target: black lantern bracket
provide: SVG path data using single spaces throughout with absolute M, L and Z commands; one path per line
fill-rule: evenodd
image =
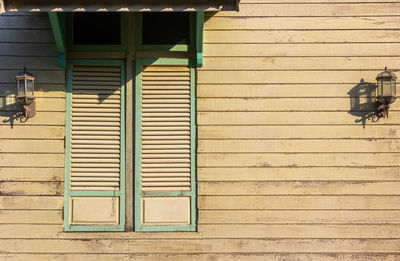
M 388 118 L 389 114 L 390 105 L 395 102 L 397 98 L 396 93 L 396 83 L 397 77 L 393 71 L 389 70 L 385 66 L 385 70 L 379 74 L 376 78 L 377 82 L 377 91 L 376 95 L 377 103 L 377 113 L 378 117 Z
M 35 77 L 25 69 L 27 68 L 25 66 L 23 71 L 17 74 L 16 78 L 17 84 L 17 94 L 16 98 L 19 104 L 23 105 L 24 112 L 25 116 L 25 120 L 32 117 L 36 114 L 36 107 L 34 93 L 34 85 Z

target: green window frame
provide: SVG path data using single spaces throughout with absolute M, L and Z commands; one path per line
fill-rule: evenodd
M 135 206 L 134 209 L 134 223 L 135 231 L 139 232 L 152 231 L 164 232 L 173 231 L 197 231 L 197 212 L 196 181 L 197 167 L 196 142 L 197 138 L 196 115 L 196 99 L 195 76 L 196 64 L 190 59 L 179 59 L 157 58 L 155 59 L 136 59 L 135 94 L 135 130 L 134 137 L 135 153 L 134 170 L 135 174 L 134 199 Z M 190 130 L 191 136 L 190 140 L 191 148 L 190 152 L 191 160 L 191 166 L 190 170 L 191 174 L 191 188 L 190 192 L 141 192 L 141 122 L 142 110 L 141 106 L 142 88 L 142 76 L 141 74 L 143 65 L 186 65 L 190 67 Z M 191 221 L 190 225 L 165 225 L 141 226 L 141 212 L 142 196 L 174 197 L 181 196 L 189 196 L 191 199 L 190 207 Z
M 125 130 L 126 126 L 125 121 L 125 94 L 126 70 L 125 61 L 121 60 L 105 60 L 83 59 L 71 59 L 67 61 L 67 80 L 66 103 L 66 129 L 65 168 L 64 202 L 64 231 L 125 231 L 125 149 Z M 70 167 L 71 145 L 71 124 L 70 124 L 72 117 L 71 113 L 72 97 L 72 70 L 74 65 L 103 66 L 121 66 L 121 117 L 120 146 L 121 155 L 120 156 L 120 187 L 119 191 L 70 191 Z M 69 220 L 70 196 L 101 197 L 108 197 L 112 196 L 119 197 L 119 225 L 70 225 Z
M 137 50 L 148 51 L 178 51 L 185 52 L 190 51 L 192 45 L 193 47 L 194 45 L 194 39 L 193 37 L 195 28 L 192 26 L 195 24 L 196 20 L 196 14 L 197 13 L 194 12 L 190 13 L 190 44 L 184 44 L 162 45 L 153 45 L 143 44 L 143 37 L 142 33 L 143 21 L 143 14 L 141 13 L 137 13 L 136 16 L 136 48 Z
M 69 13 L 67 17 L 67 25 L 68 23 L 67 30 L 68 31 L 67 42 L 68 50 L 71 51 L 125 51 L 126 49 L 126 36 L 127 18 L 125 13 L 121 13 L 121 45 L 79 45 L 73 44 L 73 14 Z
M 193 12 L 190 16 L 190 45 L 141 45 L 141 13 L 136 13 L 136 51 L 177 51 L 186 52 L 186 58 L 156 58 L 136 59 L 136 72 L 134 82 L 133 99 L 134 131 L 134 156 L 133 160 L 134 170 L 134 182 L 133 186 L 134 202 L 133 206 L 134 232 L 156 231 L 160 232 L 197 231 L 197 199 L 196 191 L 197 162 L 196 147 L 197 137 L 196 114 L 196 68 L 202 65 L 202 49 L 204 12 Z M 125 136 L 126 126 L 125 111 L 126 65 L 126 60 L 104 59 L 67 59 L 66 123 L 65 175 L 64 212 L 64 231 L 80 231 L 84 232 L 95 231 L 125 231 L 126 196 L 125 179 Z M 120 178 L 121 186 L 119 192 L 91 191 L 70 191 L 70 182 L 69 178 L 70 164 L 69 160 L 71 151 L 70 145 L 71 135 L 70 123 L 71 119 L 72 85 L 72 65 L 121 66 L 121 167 Z M 191 165 L 190 169 L 191 190 L 186 192 L 141 192 L 141 168 L 141 131 L 141 93 L 142 89 L 141 78 L 142 65 L 190 66 L 190 123 Z M 91 196 L 95 197 L 108 196 L 120 196 L 120 208 L 119 225 L 69 225 L 69 196 Z M 167 197 L 174 197 L 183 196 L 190 197 L 190 225 L 141 225 L 141 204 L 142 196 Z M 121 24 L 122 44 L 118 46 L 112 45 L 73 45 L 72 34 L 72 14 L 67 14 L 68 30 L 67 50 L 76 51 L 120 51 L 126 49 L 126 38 L 127 18 L 126 14 L 121 14 Z

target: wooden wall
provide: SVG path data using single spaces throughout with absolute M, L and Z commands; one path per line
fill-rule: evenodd
M 211 260 L 259 261 L 270 260 L 398 260 L 400 251 L 400 130 L 400 102 L 395 103 L 390 112 L 390 118 L 377 121 L 372 117 L 371 105 L 357 106 L 358 97 L 351 99 L 349 95 L 362 91 L 361 78 L 367 83 L 373 83 L 377 74 L 386 66 L 400 70 L 400 0 L 354 0 L 241 0 L 241 12 L 222 12 L 207 16 L 204 37 L 204 67 L 198 71 L 197 99 L 198 119 L 198 232 L 154 233 L 63 233 L 62 228 L 63 182 L 64 168 L 65 75 L 58 67 L 55 47 L 46 15 L 8 14 L 0 16 L 0 260 L 97 260 Z M 15 116 L 14 77 L 25 66 L 37 76 L 37 115 L 26 123 L 8 122 Z M 371 99 L 361 96 L 361 102 L 371 103 Z
M 373 119 L 374 100 L 360 93 L 374 83 L 376 75 L 386 67 L 400 70 L 400 1 L 332 0 L 242 0 L 240 6 L 240 13 L 222 12 L 206 17 L 204 39 L 204 67 L 198 71 L 197 97 L 198 119 L 198 157 L 199 231 L 203 238 L 246 240 L 246 245 L 255 247 L 251 255 L 259 254 L 261 260 L 399 260 L 400 240 L 400 110 L 400 102 L 395 103 L 390 112 L 390 119 Z M 367 104 L 358 106 L 358 102 Z

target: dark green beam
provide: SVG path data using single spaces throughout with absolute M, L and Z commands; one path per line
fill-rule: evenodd
M 63 35 L 64 29 L 63 31 L 63 27 L 64 27 L 60 21 L 60 18 L 57 12 L 49 12 L 48 14 L 53 33 L 56 44 L 57 50 L 58 51 L 59 65 L 60 67 L 65 68 L 66 66 L 66 52 L 65 39 Z
M 204 21 L 204 12 L 196 12 L 196 61 L 197 67 L 202 67 L 203 63 L 203 41 Z

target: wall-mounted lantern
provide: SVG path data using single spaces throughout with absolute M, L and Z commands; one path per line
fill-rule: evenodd
M 35 79 L 33 75 L 25 70 L 27 69 L 25 67 L 23 71 L 17 74 L 16 78 L 17 84 L 17 94 L 16 98 L 18 102 L 19 103 L 23 105 L 26 119 L 27 119 L 34 116 L 36 112 L 36 108 L 34 98 L 35 100 L 34 93 L 34 83 Z
M 397 79 L 396 75 L 385 67 L 385 71 L 378 74 L 377 79 L 376 77 L 377 83 L 377 94 L 376 92 L 378 104 L 377 112 L 379 117 L 388 117 L 388 113 L 390 105 L 391 104 L 397 99 L 396 94 L 396 79 Z

